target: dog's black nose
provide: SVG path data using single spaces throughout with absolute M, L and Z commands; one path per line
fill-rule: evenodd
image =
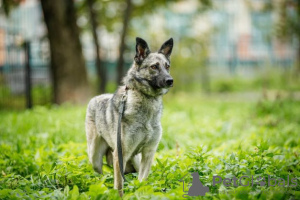
M 165 80 L 167 86 L 172 86 L 173 84 L 173 79 L 171 78 Z

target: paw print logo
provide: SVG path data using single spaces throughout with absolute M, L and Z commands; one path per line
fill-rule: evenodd
M 265 181 L 261 181 L 260 184 L 260 186 L 265 186 L 266 184 L 266 182 Z
M 265 178 L 264 177 L 260 177 L 260 175 L 257 179 L 259 185 L 261 186 L 265 186 L 266 185 Z

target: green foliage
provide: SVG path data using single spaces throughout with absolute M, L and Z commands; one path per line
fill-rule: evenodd
M 127 181 L 124 188 L 124 199 L 183 199 L 182 182 L 178 181 L 189 172 L 198 171 L 201 181 L 211 189 L 202 199 L 300 199 L 299 133 L 300 127 L 299 109 L 300 103 L 291 99 L 278 98 L 273 101 L 264 100 L 259 102 L 231 101 L 224 101 L 221 96 L 216 98 L 204 97 L 197 94 L 183 93 L 167 94 L 164 100 L 165 106 L 162 122 L 164 132 L 148 180 L 143 182 L 138 182 L 136 173 L 126 175 Z M 36 107 L 32 110 L 14 112 L 0 111 L 0 132 L 1 136 L 0 145 L 0 199 L 119 199 L 117 191 L 113 189 L 113 169 L 105 164 L 103 176 L 95 173 L 88 162 L 84 129 L 85 107 L 76 107 L 68 105 L 64 105 L 60 107 Z M 250 187 L 234 186 L 226 187 L 221 184 L 212 186 L 213 175 L 218 175 L 224 178 L 247 176 L 280 178 L 287 180 L 287 176 L 298 177 L 298 187 L 280 187 L 256 186 Z M 191 176 L 185 176 L 185 191 L 187 191 L 191 181 Z
M 211 92 L 240 92 L 245 91 L 243 92 L 256 91 L 262 89 L 280 90 L 295 91 L 300 91 L 300 83 L 299 79 L 296 75 L 296 69 L 291 69 L 284 71 L 276 69 L 274 68 L 270 68 L 263 73 L 252 78 L 248 77 L 248 78 L 237 76 L 232 75 L 225 78 L 219 77 L 212 78 L 211 83 Z

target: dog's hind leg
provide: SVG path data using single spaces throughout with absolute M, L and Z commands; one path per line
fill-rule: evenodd
M 139 168 L 141 160 L 141 155 L 140 153 L 136 155 L 129 159 L 129 160 L 126 165 L 125 170 L 124 174 L 125 172 L 125 174 L 130 173 L 139 172 Z
M 113 153 L 111 149 L 107 149 L 109 150 L 106 152 L 106 159 L 107 165 L 111 166 L 112 168 L 113 166 Z
M 95 171 L 101 174 L 102 174 L 103 158 L 103 157 L 106 153 L 108 148 L 108 146 L 104 139 L 100 136 L 99 136 L 97 137 L 96 137 L 94 141 L 93 141 L 91 146 L 92 148 L 90 149 L 92 160 L 91 162 Z
M 86 134 L 87 140 L 88 152 L 89 160 L 93 167 L 95 171 L 101 174 L 102 173 L 103 157 L 107 151 L 108 147 L 107 143 L 106 142 L 101 136 L 97 134 L 95 123 L 91 120 L 87 120 L 86 123 Z

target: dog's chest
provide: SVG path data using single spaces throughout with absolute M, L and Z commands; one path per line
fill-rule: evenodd
M 126 103 L 124 115 L 124 119 L 126 122 L 126 126 L 128 126 L 127 130 L 131 130 L 132 134 L 137 134 L 142 140 L 146 142 L 150 140 L 154 137 L 157 137 L 157 128 L 160 127 L 160 121 L 162 109 L 162 103 L 161 99 L 154 99 L 142 98 L 138 96 L 132 95 L 128 95 L 127 101 Z
M 135 106 L 131 105 L 126 108 L 124 115 L 126 123 L 125 124 L 126 128 L 124 133 L 125 137 L 130 138 L 126 140 L 129 141 L 129 147 L 135 147 L 132 149 L 133 155 L 141 152 L 145 147 L 154 146 L 159 140 L 161 133 L 161 127 L 160 120 L 161 110 L 156 108 L 158 108 L 162 105 L 144 104 L 135 104 Z
M 143 125 L 147 126 L 152 124 L 153 125 L 158 121 L 160 121 L 161 114 L 162 108 L 162 103 L 161 99 L 147 98 L 144 97 L 142 98 L 138 96 L 134 95 L 128 95 L 128 97 L 125 108 L 124 117 L 128 120 L 134 123 L 135 122 L 140 123 Z

